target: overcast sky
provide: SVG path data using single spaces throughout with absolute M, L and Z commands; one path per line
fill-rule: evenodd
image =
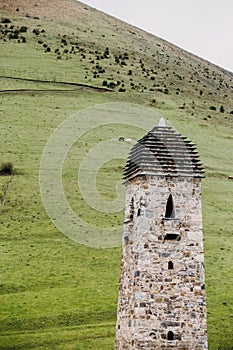
M 125 21 L 154 34 L 160 37 L 216 64 L 233 72 L 233 0 L 83 0 L 82 2 Z

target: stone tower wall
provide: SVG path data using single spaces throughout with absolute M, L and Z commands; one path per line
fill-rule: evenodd
M 115 350 L 140 349 L 150 350 L 155 349 L 202 350 L 207 348 L 206 307 L 204 277 L 204 258 L 202 236 L 201 191 L 199 178 L 183 177 L 148 176 L 146 177 L 138 177 L 126 184 L 126 202 L 122 260 L 117 321 L 117 329 Z M 173 213 L 169 217 L 165 217 L 167 202 L 171 193 L 173 201 Z

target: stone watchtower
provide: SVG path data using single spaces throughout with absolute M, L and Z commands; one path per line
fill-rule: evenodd
M 162 121 L 159 126 L 154 128 L 133 147 L 129 155 L 124 174 L 126 189 L 126 205 L 123 240 L 123 244 L 116 333 L 115 350 L 141 349 L 150 350 L 154 349 L 199 350 L 208 349 L 207 342 L 206 307 L 204 276 L 204 259 L 202 235 L 201 188 L 201 180 L 204 176 L 197 152 L 193 144 Z

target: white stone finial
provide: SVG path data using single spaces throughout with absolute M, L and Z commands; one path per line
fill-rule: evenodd
M 166 127 L 166 122 L 164 118 L 162 117 L 161 116 L 159 123 L 159 127 Z

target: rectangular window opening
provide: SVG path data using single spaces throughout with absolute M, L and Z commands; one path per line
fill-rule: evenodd
M 165 235 L 164 240 L 175 241 L 180 241 L 181 238 L 179 234 L 173 234 L 169 233 Z

